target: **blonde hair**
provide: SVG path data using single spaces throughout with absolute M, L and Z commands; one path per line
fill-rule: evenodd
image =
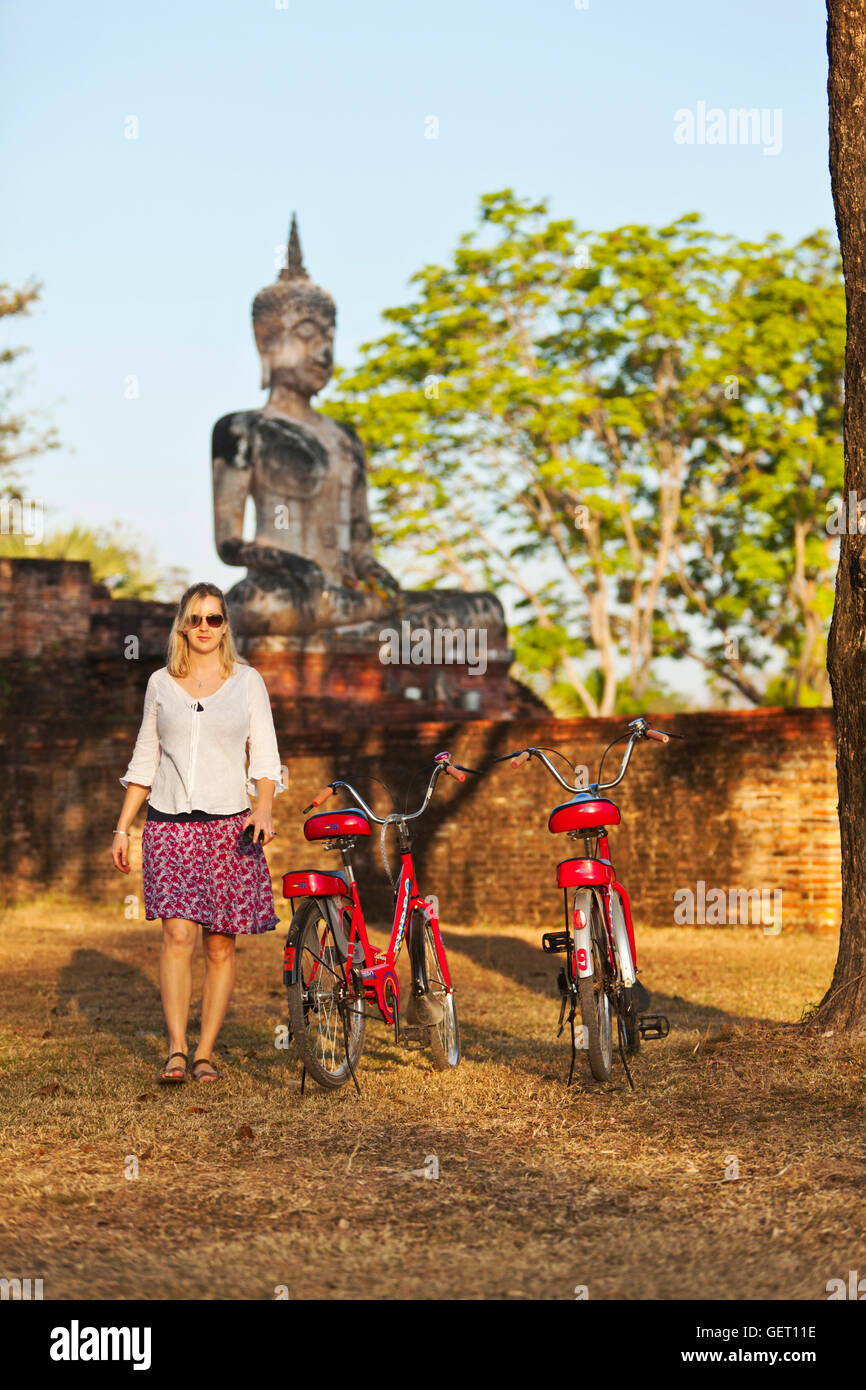
M 238 654 L 231 631 L 224 595 L 216 585 L 204 581 L 192 585 L 181 597 L 168 639 L 166 651 L 166 666 L 170 675 L 181 679 L 189 674 L 189 645 L 186 633 L 190 627 L 190 610 L 197 600 L 209 596 L 219 599 L 225 623 L 219 647 L 221 671 L 224 678 L 232 676 L 235 663 L 248 664 Z

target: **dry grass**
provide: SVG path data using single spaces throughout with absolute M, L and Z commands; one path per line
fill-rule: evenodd
M 294 1057 L 273 1047 L 274 1027 L 284 1020 L 279 932 L 240 945 L 238 992 L 220 1041 L 226 1079 L 209 1086 L 156 1087 L 155 1069 L 165 1052 L 157 988 L 158 924 L 119 920 L 116 914 L 48 900 L 6 912 L 0 945 L 4 1000 L 0 1055 L 0 1118 L 5 1139 L 0 1184 L 0 1275 L 44 1278 L 45 1298 L 270 1299 L 282 1284 L 293 1298 L 571 1298 L 580 1283 L 594 1299 L 823 1299 L 827 1279 L 864 1267 L 864 1046 L 834 1037 L 809 1037 L 789 1025 L 827 986 L 835 954 L 833 939 L 707 928 L 655 930 L 639 939 L 644 979 L 673 1024 L 668 1040 L 646 1045 L 634 1068 L 637 1091 L 629 1093 L 618 1066 L 610 1086 L 593 1086 L 581 1057 L 578 1084 L 566 1092 L 567 1048 L 555 1038 L 555 962 L 541 955 L 535 930 L 446 932 L 458 987 L 465 1060 L 455 1074 L 437 1074 L 419 1051 L 396 1048 L 381 1023 L 369 1025 L 360 1102 L 350 1089 L 327 1095 L 311 1085 L 302 1099 Z M 439 1160 L 438 1182 L 416 1176 L 431 1153 Z M 139 1177 L 124 1176 L 129 1154 L 139 1156 Z M 724 1177 L 731 1154 L 739 1161 L 739 1180 Z

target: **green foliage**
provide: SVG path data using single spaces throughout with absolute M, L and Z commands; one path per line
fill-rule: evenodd
M 753 703 L 768 698 L 766 670 L 780 666 L 792 700 L 828 698 L 822 664 L 834 562 L 826 526 L 827 505 L 841 488 L 841 370 L 844 336 L 844 300 L 837 252 L 821 231 L 789 249 L 775 235 L 759 246 L 713 235 L 690 213 L 659 229 L 633 224 L 606 232 L 579 232 L 573 221 L 549 219 L 546 202 L 521 201 L 508 189 L 481 198 L 479 228 L 461 237 L 449 266 L 426 265 L 412 277 L 412 302 L 384 313 L 390 332 L 363 347 L 359 369 L 339 374 L 331 413 L 356 427 L 369 448 L 383 541 L 428 582 L 492 586 L 509 598 L 522 677 L 560 706 L 564 685 L 589 713 L 643 707 L 657 689 L 652 664 L 661 656 L 690 657 Z
M 113 527 L 90 530 L 78 527 L 55 532 L 38 545 L 28 543 L 24 536 L 16 534 L 0 534 L 0 557 L 60 559 L 90 562 L 93 583 L 106 584 L 113 598 L 127 598 L 176 600 L 190 583 L 184 572 L 176 568 L 160 572 L 153 556 L 147 553 L 136 538 L 126 533 L 117 522 Z
M 0 385 L 0 496 L 14 497 L 20 495 L 17 465 L 21 460 L 59 446 L 54 429 L 40 431 L 33 428 L 32 423 L 14 411 L 13 404 L 15 389 L 5 372 Z M 28 313 L 31 305 L 38 300 L 42 286 L 32 281 L 22 289 L 12 289 L 7 283 L 0 283 L 0 319 Z M 2 347 L 0 351 L 0 367 L 9 368 L 27 349 L 20 347 Z

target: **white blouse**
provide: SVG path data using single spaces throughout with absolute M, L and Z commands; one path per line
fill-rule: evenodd
M 149 803 L 157 810 L 172 814 L 196 809 L 217 814 L 230 814 L 245 810 L 250 795 L 257 796 L 257 778 L 273 779 L 276 793 L 286 790 L 267 689 L 261 674 L 249 665 L 236 663 L 232 676 L 210 696 L 197 698 L 188 693 L 163 667 L 151 674 L 145 693 L 143 717 L 131 761 L 120 783 L 126 788 L 130 782 L 150 788 Z M 249 741 L 249 767 L 245 752 Z

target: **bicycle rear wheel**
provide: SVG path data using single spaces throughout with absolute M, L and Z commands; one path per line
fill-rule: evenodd
M 596 1080 L 607 1081 L 611 1076 L 613 1057 L 612 1009 L 610 996 L 611 974 L 606 930 L 601 908 L 596 894 L 592 892 L 589 910 L 590 937 L 593 975 L 580 978 L 577 983 L 582 1022 L 586 1030 L 590 1068 Z
M 431 1000 L 442 1006 L 442 1017 L 437 1024 L 420 1030 L 421 1038 L 430 1051 L 433 1067 L 438 1070 L 452 1069 L 459 1064 L 461 1054 L 457 1014 L 453 991 L 449 990 L 443 979 L 431 924 L 420 912 L 416 912 L 410 924 L 410 960 L 419 964 Z
M 308 1073 L 321 1087 L 336 1090 L 350 1079 L 361 1057 L 365 1040 L 366 1020 L 363 1014 L 364 1000 L 355 997 L 346 962 L 346 943 L 337 934 L 316 898 L 303 900 L 294 918 L 290 935 L 296 949 L 295 979 L 288 987 L 288 1006 L 294 1046 Z

